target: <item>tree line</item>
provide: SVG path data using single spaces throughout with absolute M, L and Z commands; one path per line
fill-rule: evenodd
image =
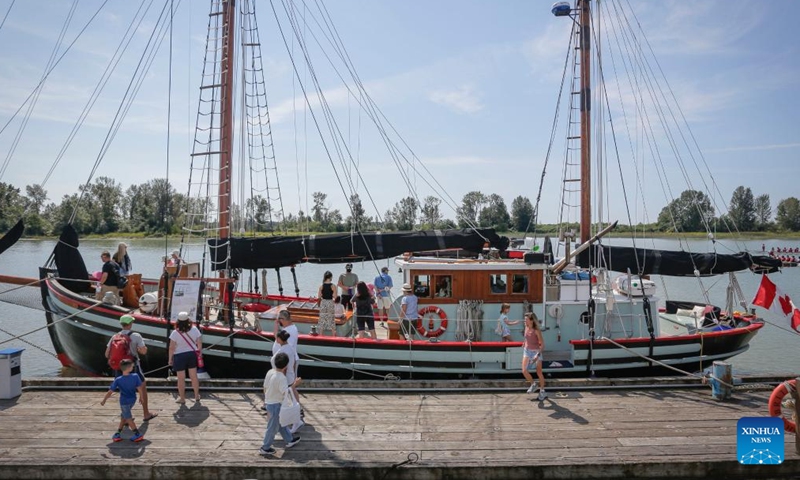
M 156 179 L 124 189 L 121 184 L 108 177 L 98 177 L 93 184 L 80 188 L 78 193 L 63 196 L 58 203 L 50 202 L 46 190 L 37 184 L 25 186 L 25 193 L 12 185 L 0 182 L 0 233 L 9 230 L 19 218 L 24 218 L 27 236 L 58 235 L 66 224 L 71 222 L 79 234 L 138 233 L 148 235 L 175 234 L 180 232 L 188 202 L 203 202 L 179 193 L 166 179 Z M 474 226 L 496 229 L 501 232 L 557 232 L 557 225 L 535 225 L 534 206 L 528 198 L 519 195 L 513 199 L 510 211 L 501 195 L 473 191 L 464 195 L 454 219 L 446 218 L 442 211 L 442 201 L 432 195 L 419 200 L 411 196 L 402 199 L 382 215 L 368 216 L 359 195 L 351 195 L 347 212 L 331 208 L 324 192 L 314 192 L 311 211 L 279 215 L 264 197 L 257 196 L 248 200 L 243 208 L 234 205 L 231 216 L 234 225 L 244 225 L 248 231 L 273 232 L 343 232 L 353 230 L 400 230 L 466 228 Z M 655 223 L 627 227 L 646 232 L 695 232 L 718 231 L 746 232 L 769 231 L 800 231 L 800 200 L 792 196 L 778 201 L 774 216 L 769 194 L 754 196 L 750 188 L 739 186 L 733 191 L 726 215 L 716 215 L 712 200 L 703 192 L 688 189 L 662 209 Z M 279 222 L 273 216 L 284 217 Z

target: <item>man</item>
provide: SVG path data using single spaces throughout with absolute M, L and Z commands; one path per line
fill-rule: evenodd
M 402 288 L 402 289 L 404 295 L 401 300 L 401 310 L 402 314 L 400 323 L 401 329 L 407 340 L 411 340 L 412 333 L 415 329 L 415 324 L 418 317 L 418 297 L 414 294 L 413 289 L 409 283 L 405 283 Z
M 130 355 L 133 359 L 133 369 L 132 374 L 136 375 L 140 378 L 142 386 L 141 393 L 141 402 L 143 409 L 144 417 L 143 421 L 148 421 L 159 415 L 151 413 L 148 406 L 148 399 L 146 387 L 146 380 L 141 367 L 140 355 L 145 355 L 147 352 L 147 348 L 140 333 L 132 332 L 132 324 L 136 319 L 131 315 L 123 315 L 120 320 L 122 330 L 118 333 L 129 336 L 130 342 Z M 112 340 L 109 340 L 105 353 L 106 358 L 110 358 Z M 122 371 L 115 371 L 113 376 L 117 377 L 121 375 Z
M 346 273 L 340 275 L 337 284 L 340 290 L 341 302 L 347 310 L 352 310 L 351 301 L 355 291 L 355 288 L 359 280 L 357 275 L 352 272 L 353 265 L 349 263 L 346 266 Z
M 111 260 L 111 254 L 107 251 L 103 251 L 101 254 L 101 259 L 104 263 L 102 269 L 102 274 L 100 279 L 97 284 L 96 297 L 97 300 L 102 300 L 106 292 L 112 292 L 119 300 L 119 290 L 118 286 L 119 280 L 119 266 Z
M 381 326 L 386 327 L 384 322 L 388 317 L 389 310 L 391 306 L 391 297 L 390 293 L 393 283 L 391 276 L 389 274 L 389 268 L 384 266 L 381 270 L 381 274 L 375 278 L 374 283 L 376 291 L 376 297 L 378 313 L 381 320 Z

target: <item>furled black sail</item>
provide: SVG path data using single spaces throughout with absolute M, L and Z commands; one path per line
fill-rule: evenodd
M 91 291 L 92 284 L 88 281 L 89 275 L 83 259 L 78 249 L 79 243 L 79 239 L 77 233 L 71 224 L 67 224 L 63 229 L 60 238 L 54 250 L 54 254 L 55 262 L 62 285 L 74 292 L 82 292 Z M 66 279 L 76 279 L 77 281 L 64 280 Z
M 24 224 L 22 218 L 0 239 L 0 254 L 1 254 L 16 243 L 21 237 L 24 231 Z
M 289 266 L 305 262 L 320 263 L 341 263 L 366 259 L 382 259 L 394 257 L 405 252 L 454 248 L 461 248 L 472 251 L 481 251 L 485 243 L 503 252 L 508 246 L 508 238 L 497 235 L 493 229 L 465 229 L 461 230 L 442 230 L 395 232 L 348 233 L 325 235 L 293 236 L 258 238 L 232 238 L 226 241 L 210 239 L 209 243 L 214 270 L 226 268 L 226 259 L 230 247 L 230 268 L 253 269 Z
M 601 266 L 615 272 L 628 272 L 641 275 L 694 276 L 696 271 L 701 275 L 716 275 L 750 269 L 765 273 L 771 273 L 777 271 L 781 266 L 781 261 L 767 256 L 758 256 L 745 252 L 733 254 L 705 253 L 693 253 L 681 251 L 673 251 L 602 245 L 597 245 L 592 251 L 591 261 L 593 266 Z

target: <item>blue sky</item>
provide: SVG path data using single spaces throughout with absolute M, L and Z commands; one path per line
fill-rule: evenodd
M 442 187 L 429 188 L 418 173 L 408 176 L 420 197 L 445 192 L 458 201 L 470 190 L 500 194 L 509 206 L 518 194 L 534 199 L 548 144 L 570 21 L 550 15 L 550 2 L 454 0 L 401 2 L 385 0 L 339 0 L 326 6 L 367 91 Z M 713 174 L 724 205 L 737 185 L 750 186 L 755 194 L 769 193 L 774 209 L 780 199 L 799 195 L 800 109 L 797 92 L 800 69 L 800 41 L 794 31 L 792 2 L 712 1 L 630 1 Z M 9 163 L 0 180 L 21 187 L 42 182 L 138 6 L 135 2 L 110 2 L 51 74 L 14 153 L 8 153 L 19 124 L 18 118 L 0 135 L 0 158 Z M 299 96 L 290 61 L 276 30 L 269 2 L 260 1 L 257 6 L 283 201 L 287 211 L 306 210 L 312 191 L 326 191 L 331 208 L 345 209 L 344 196 L 315 137 Z M 38 82 L 72 2 L 61 0 L 27 0 L 15 2 L 0 32 L 0 125 L 4 125 Z M 165 175 L 168 63 L 165 43 L 96 175 L 111 176 L 125 187 Z M 209 2 L 183 0 L 175 16 L 170 168 L 169 176 L 180 192 L 185 189 Z M 382 214 L 409 191 L 365 115 L 358 112 L 355 99 L 347 95 L 320 57 L 313 64 L 373 199 L 365 206 L 369 215 Z M 158 1 L 131 43 L 131 47 L 46 187 L 52 201 L 75 191 L 88 176 L 130 76 L 162 2 Z M 559 158 L 548 169 L 549 184 L 542 201 L 542 222 L 555 222 L 560 203 Z M 670 196 L 654 185 L 644 185 L 636 198 L 646 200 L 650 209 L 634 211 L 638 220 L 653 221 Z M 102 2 L 87 0 L 79 2 L 65 38 L 70 42 Z M 608 216 L 624 216 L 619 200 L 611 199 Z M 10 0 L 0 0 L 0 16 L 8 10 Z M 312 140 L 307 149 L 297 146 L 305 135 Z M 675 197 L 687 186 L 672 185 Z M 365 198 L 364 185 L 359 181 L 356 190 Z M 443 207 L 446 218 L 456 216 L 448 207 Z M 309 72 L 301 66 L 301 74 L 307 82 Z

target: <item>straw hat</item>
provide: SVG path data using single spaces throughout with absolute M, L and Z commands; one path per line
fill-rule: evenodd
M 404 283 L 402 289 L 403 292 L 412 292 L 413 290 L 410 284 L 408 283 Z

